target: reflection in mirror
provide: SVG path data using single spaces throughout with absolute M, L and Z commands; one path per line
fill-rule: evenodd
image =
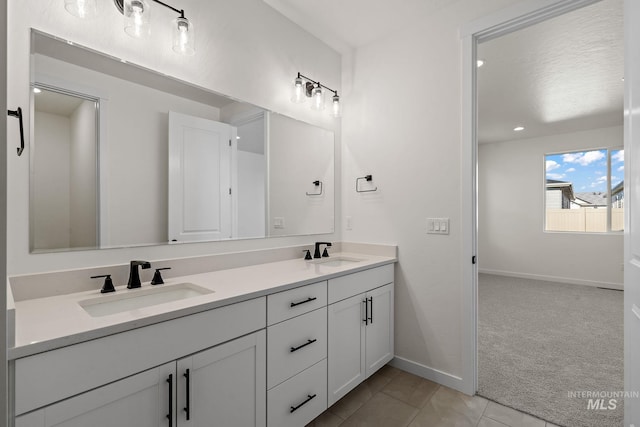
M 81 158 L 72 153 L 72 145 L 69 141 L 68 156 L 59 150 L 54 153 L 66 159 L 55 167 L 46 167 L 47 159 L 54 155 L 49 141 L 54 131 L 40 109 L 38 98 L 33 96 L 31 167 L 32 181 L 30 199 L 31 251 L 43 251 L 116 247 L 230 239 L 330 233 L 334 231 L 334 137 L 333 132 L 256 107 L 32 30 L 32 85 L 56 94 L 92 102 L 93 119 L 82 123 L 88 129 L 93 122 L 92 158 L 85 152 Z M 66 103 L 61 99 L 52 103 L 61 110 Z M 82 186 L 82 197 L 76 196 L 76 186 Z M 53 202 L 60 212 L 53 216 Z M 92 226 L 92 240 L 88 238 Z
M 34 112 L 34 137 L 38 142 L 37 149 L 32 150 L 32 177 L 31 181 L 32 209 L 32 249 L 43 250 L 67 248 L 92 248 L 99 244 L 97 217 L 97 100 L 41 86 L 33 86 Z

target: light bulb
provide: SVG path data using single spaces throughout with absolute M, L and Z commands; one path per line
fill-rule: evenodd
M 125 21 L 124 28 L 126 33 L 133 37 L 140 38 L 148 36 L 150 33 L 150 9 L 146 0 L 125 0 L 124 5 L 124 10 L 123 12 Z
M 300 77 L 296 77 L 293 82 L 292 91 L 291 101 L 295 103 L 303 103 L 305 100 L 305 84 L 304 80 Z
M 193 24 L 187 19 L 181 16 L 174 20 L 173 39 L 173 49 L 176 53 L 180 53 L 186 55 L 195 55 L 195 37 Z
M 313 87 L 312 94 L 312 101 L 311 108 L 315 110 L 323 110 L 325 106 L 324 99 L 324 92 L 322 88 L 318 82 L 314 88 Z
M 71 14 L 77 17 L 82 19 L 91 18 L 97 16 L 97 7 L 96 0 L 65 0 L 65 9 Z
M 341 108 L 340 99 L 336 92 L 332 98 L 332 116 L 336 118 L 342 117 L 341 116 Z

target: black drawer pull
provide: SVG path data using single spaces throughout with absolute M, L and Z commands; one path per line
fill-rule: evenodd
M 317 339 L 309 339 L 307 342 L 297 347 L 291 347 L 290 352 L 292 353 L 313 343 L 317 341 Z
M 373 322 L 373 297 L 371 297 L 369 298 L 370 306 L 369 315 L 368 320 L 369 318 L 369 323 L 372 324 Z
M 290 307 L 294 307 L 303 304 L 313 301 L 317 299 L 316 297 L 309 297 L 309 298 L 303 301 L 297 302 L 291 302 Z
M 169 427 L 173 427 L 173 376 L 174 375 L 170 374 L 166 381 L 168 383 L 169 387 L 169 412 L 166 416 L 166 417 L 169 421 Z
M 296 406 L 291 406 L 290 413 L 292 413 L 294 412 L 306 404 L 314 398 L 316 397 L 316 394 L 312 394 L 314 395 L 308 395 L 307 399 L 303 402 Z
M 186 413 L 186 420 L 189 421 L 190 419 L 190 370 L 186 369 L 185 373 L 182 375 L 185 377 L 186 381 L 186 406 L 183 408 Z

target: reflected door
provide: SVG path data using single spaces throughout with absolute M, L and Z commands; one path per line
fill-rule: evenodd
M 168 232 L 170 242 L 201 241 L 221 240 L 231 238 L 233 226 L 231 177 L 233 172 L 232 159 L 233 140 L 236 136 L 236 129 L 226 124 L 173 112 L 169 112 L 169 157 Z

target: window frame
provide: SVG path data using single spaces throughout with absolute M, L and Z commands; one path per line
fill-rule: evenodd
M 613 188 L 611 180 L 612 172 L 612 152 L 617 151 L 624 151 L 624 145 L 616 145 L 614 146 L 603 146 L 590 148 L 565 150 L 549 152 L 545 152 L 542 157 L 543 178 L 542 183 L 543 188 L 542 195 L 542 221 L 543 233 L 562 234 L 578 234 L 583 235 L 587 234 L 600 235 L 620 235 L 624 233 L 624 229 L 620 230 L 612 230 L 612 190 Z M 547 230 L 547 179 L 546 162 L 548 156 L 576 153 L 584 153 L 592 151 L 606 151 L 607 173 L 606 171 L 607 181 L 606 196 L 607 200 L 606 209 L 606 231 L 575 231 Z M 625 181 L 623 176 L 622 181 Z

